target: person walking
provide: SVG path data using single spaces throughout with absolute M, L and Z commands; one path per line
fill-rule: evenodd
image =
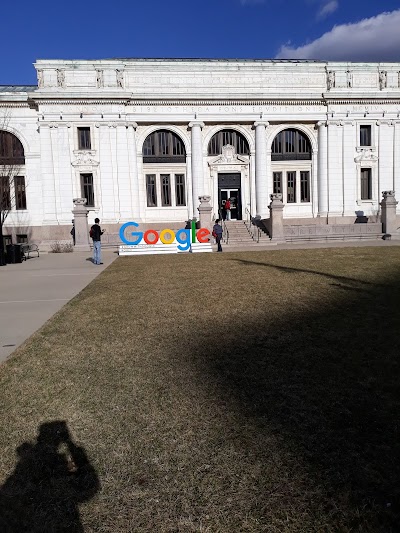
M 225 203 L 226 216 L 226 220 L 231 220 L 231 203 L 230 198 L 228 198 Z
M 90 236 L 93 241 L 93 258 L 92 262 L 98 265 L 103 264 L 101 261 L 101 236 L 106 231 L 101 229 L 99 222 L 100 222 L 99 218 L 95 218 L 95 224 L 91 228 L 90 232 Z
M 217 252 L 222 252 L 221 240 L 222 238 L 223 231 L 222 227 L 219 223 L 221 219 L 216 219 L 213 228 L 212 234 L 215 238 L 218 246 Z

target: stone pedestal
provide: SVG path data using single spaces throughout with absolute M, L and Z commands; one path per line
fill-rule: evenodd
M 75 240 L 75 244 L 74 249 L 78 251 L 90 251 L 89 231 L 88 224 L 88 210 L 86 206 L 87 200 L 84 198 L 78 198 L 74 199 L 73 198 L 74 208 L 72 212 L 74 216 Z
M 200 227 L 207 228 L 212 233 L 212 207 L 210 203 L 211 197 L 212 196 L 205 195 L 197 197 L 201 204 L 198 207 L 200 223 Z
M 275 193 L 270 195 L 271 202 L 269 206 L 270 216 L 270 236 L 272 241 L 277 242 L 285 242 L 284 230 L 283 221 L 283 211 L 284 205 L 282 199 L 282 194 Z
M 380 204 L 381 208 L 382 230 L 384 234 L 394 234 L 397 232 L 396 213 L 396 207 L 398 203 L 396 200 L 394 191 L 383 191 L 383 199 Z

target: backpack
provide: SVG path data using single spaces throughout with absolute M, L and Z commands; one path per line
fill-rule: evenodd
M 94 231 L 92 226 L 89 233 L 89 234 L 92 239 L 94 236 Z

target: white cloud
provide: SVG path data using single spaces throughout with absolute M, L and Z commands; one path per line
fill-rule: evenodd
M 319 38 L 309 43 L 296 48 L 288 44 L 282 45 L 276 57 L 280 59 L 315 59 L 345 61 L 400 61 L 400 9 L 392 12 L 385 12 L 368 19 L 364 19 L 356 23 L 351 23 L 334 26 L 332 30 L 324 34 Z
M 324 1 L 319 10 L 317 14 L 317 18 L 319 19 L 323 19 L 334 13 L 338 8 L 339 4 L 337 0 L 331 0 L 327 2 L 325 1 Z

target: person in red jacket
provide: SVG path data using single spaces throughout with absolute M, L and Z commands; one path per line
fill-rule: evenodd
M 226 220 L 230 220 L 231 218 L 231 203 L 230 198 L 228 198 L 225 203 L 226 219 Z

